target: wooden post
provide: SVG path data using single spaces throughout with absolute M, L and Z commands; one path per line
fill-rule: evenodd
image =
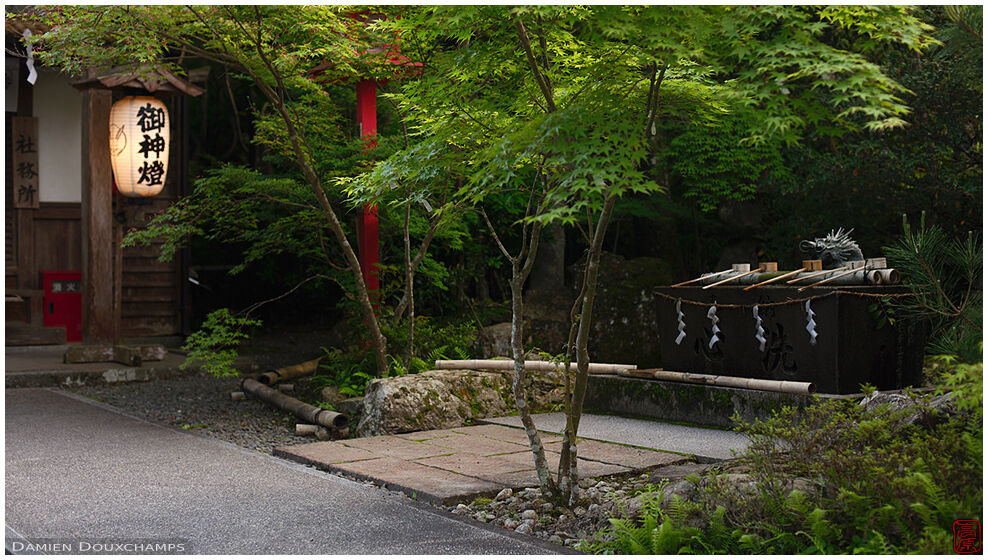
M 112 339 L 115 343 L 120 341 L 121 335 L 122 311 L 122 301 L 123 257 L 122 243 L 123 235 L 123 225 L 114 220 L 113 227 L 113 269 L 112 284 L 113 288 L 112 335 Z
M 113 344 L 118 318 L 115 314 L 113 278 L 114 274 L 114 246 L 112 204 L 112 174 L 109 150 L 109 114 L 112 104 L 112 92 L 106 89 L 87 88 L 82 91 L 82 189 L 81 212 L 82 247 L 82 337 L 85 344 Z
M 363 277 L 372 302 L 376 310 L 379 299 L 379 281 L 377 265 L 380 261 L 379 252 L 378 209 L 376 204 L 366 204 L 358 218 L 358 256 Z M 362 80 L 356 85 L 357 115 L 360 137 L 366 139 L 367 143 L 365 149 L 370 149 L 376 146 L 376 83 L 372 80 Z
M 41 286 L 35 260 L 34 222 L 35 210 L 31 208 L 19 208 L 15 210 L 17 229 L 16 235 L 17 275 L 17 287 L 23 289 L 37 289 Z M 33 85 L 29 84 L 23 77 L 25 70 L 24 66 L 21 66 L 21 74 L 18 80 L 18 89 L 17 116 L 26 117 L 33 116 Z M 8 178 L 12 189 L 14 175 L 12 173 Z M 8 143 L 8 150 L 12 150 L 12 145 Z M 12 154 L 8 151 L 8 158 Z M 14 192 L 16 200 L 16 188 Z

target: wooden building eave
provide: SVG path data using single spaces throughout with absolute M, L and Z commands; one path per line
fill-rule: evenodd
M 129 68 L 118 68 L 102 73 L 93 73 L 88 77 L 77 80 L 72 83 L 73 87 L 82 90 L 93 88 L 108 89 L 118 89 L 127 88 L 142 89 L 151 93 L 176 94 L 185 94 L 193 97 L 198 96 L 205 92 L 204 88 L 195 85 L 189 81 L 178 76 L 172 71 L 162 68 L 154 68 L 142 67 L 137 69 Z

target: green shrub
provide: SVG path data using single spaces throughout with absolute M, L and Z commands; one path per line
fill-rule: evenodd
M 406 372 L 402 355 L 388 354 L 389 377 L 423 372 L 433 369 L 436 359 L 464 359 L 469 358 L 476 334 L 476 328 L 470 324 L 454 324 L 440 325 L 428 317 L 420 316 L 415 319 L 415 354 L 411 359 Z M 337 387 L 344 396 L 353 397 L 362 396 L 368 383 L 377 376 L 373 374 L 375 364 L 372 350 L 360 338 L 360 331 L 355 329 L 356 334 L 345 349 L 324 349 L 325 355 L 320 364 L 318 374 L 311 379 L 315 391 L 327 386 Z M 382 325 L 382 331 L 389 341 L 389 348 L 397 350 L 407 346 L 407 323 L 403 325 Z
M 699 499 L 686 503 L 675 500 L 663 509 L 660 498 L 647 505 L 638 521 L 616 520 L 601 542 L 588 546 L 587 551 L 602 553 L 802 554 L 895 553 L 943 554 L 952 552 L 952 522 L 957 519 L 980 519 L 983 501 L 981 365 L 952 364 L 940 391 L 912 396 L 913 403 L 897 411 L 884 404 L 867 410 L 853 401 L 820 401 L 802 411 L 786 409 L 767 421 L 741 425 L 752 442 L 740 461 L 746 465 L 751 486 L 743 491 L 715 472 L 699 482 Z M 949 390 L 959 412 L 946 419 L 933 413 L 930 400 Z M 913 415 L 918 419 L 912 425 L 904 421 Z
M 191 365 L 197 365 L 203 372 L 218 376 L 236 376 L 240 373 L 232 367 L 237 357 L 237 346 L 249 337 L 246 331 L 252 327 L 260 326 L 261 322 L 257 320 L 234 316 L 229 309 L 223 308 L 212 312 L 208 315 L 198 331 L 191 334 L 186 340 L 182 348 L 188 352 L 187 358 L 180 368 L 185 369 Z

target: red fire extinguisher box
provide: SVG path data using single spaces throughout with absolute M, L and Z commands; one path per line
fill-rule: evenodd
M 82 308 L 81 295 L 81 271 L 74 270 L 64 271 L 48 271 L 40 271 L 42 287 L 44 292 L 43 301 L 44 310 L 43 317 L 43 326 L 64 326 L 66 330 L 66 341 L 71 342 L 81 341 L 81 312 Z

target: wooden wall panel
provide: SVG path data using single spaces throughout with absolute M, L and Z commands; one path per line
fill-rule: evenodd
M 76 203 L 43 203 L 36 213 L 34 221 L 34 247 L 36 271 L 47 270 L 82 270 L 82 250 L 80 205 Z
M 123 249 L 122 282 L 120 299 L 121 311 L 121 336 L 125 338 L 137 336 L 163 336 L 181 333 L 182 309 L 180 287 L 180 259 L 169 262 L 159 262 L 160 244 L 153 244 L 147 247 L 128 247 Z M 164 193 L 151 199 L 138 201 L 118 198 L 118 205 L 127 222 L 125 228 L 143 226 L 157 211 L 167 208 L 175 199 Z
M 181 309 L 178 261 L 166 262 L 159 262 L 156 257 L 161 253 L 159 244 L 144 248 L 125 248 L 123 254 L 123 276 L 121 302 L 121 333 L 122 337 L 139 336 L 170 335 L 181 333 Z
M 16 212 L 13 207 L 12 194 L 13 191 L 12 182 L 8 181 L 5 187 L 5 267 L 7 276 L 13 275 L 16 282 L 17 260 L 17 236 Z

